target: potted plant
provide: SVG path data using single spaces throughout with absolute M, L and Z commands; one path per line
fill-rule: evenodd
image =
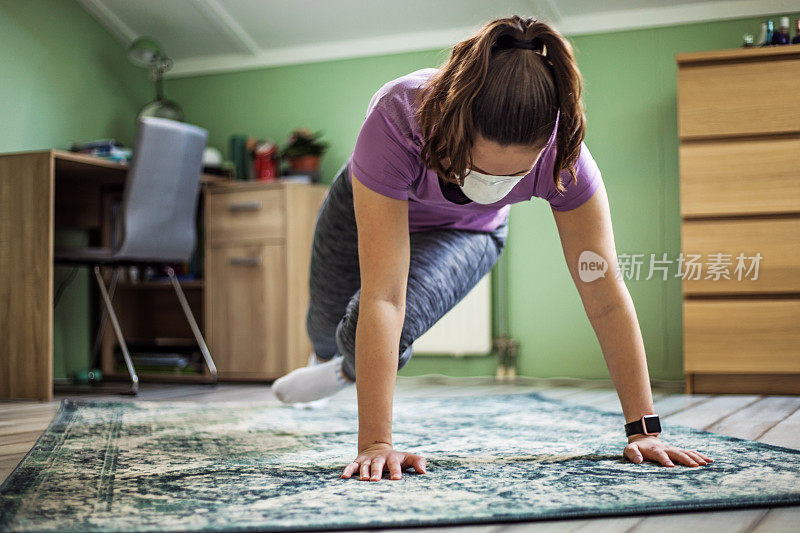
M 322 154 L 328 149 L 328 143 L 323 141 L 318 140 L 322 132 L 315 133 L 306 127 L 302 127 L 294 130 L 290 136 L 287 145 L 281 153 L 281 157 L 289 159 L 290 167 L 292 172 L 299 172 L 318 171 Z

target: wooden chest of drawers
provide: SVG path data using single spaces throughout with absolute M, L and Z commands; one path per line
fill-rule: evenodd
M 206 341 L 218 368 L 220 379 L 237 380 L 273 380 L 291 370 L 305 365 L 312 348 L 305 329 L 305 319 L 308 302 L 308 277 L 312 237 L 317 214 L 328 188 L 317 184 L 277 183 L 245 183 L 230 187 L 210 188 L 205 200 L 205 265 L 206 291 L 204 307 Z
M 684 367 L 687 393 L 763 393 L 800 394 L 800 190 L 800 48 L 800 44 L 762 48 L 678 54 L 678 125 L 680 140 L 680 190 L 682 225 L 682 253 L 701 257 L 702 273 L 692 276 L 687 270 L 683 278 Z M 717 263 L 717 273 L 706 270 L 710 263 Z

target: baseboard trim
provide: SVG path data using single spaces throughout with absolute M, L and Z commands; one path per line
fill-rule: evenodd
M 763 394 L 800 395 L 800 373 L 765 373 L 761 374 L 751 373 L 731 374 L 691 373 L 686 375 L 686 393 L 735 394 Z

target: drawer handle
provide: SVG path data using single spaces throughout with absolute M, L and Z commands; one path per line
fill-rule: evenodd
M 230 212 L 258 211 L 262 208 L 262 203 L 259 201 L 251 201 L 247 202 L 243 202 L 233 203 L 229 204 L 228 208 Z
M 232 257 L 229 261 L 231 265 L 244 266 L 260 266 L 262 263 L 262 257 Z

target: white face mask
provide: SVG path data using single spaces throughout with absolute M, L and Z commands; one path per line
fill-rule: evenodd
M 482 204 L 489 204 L 497 202 L 506 196 L 520 180 L 521 180 L 528 174 L 517 176 L 500 176 L 490 175 L 478 172 L 473 169 L 464 177 L 464 184 L 460 187 L 464 194 L 474 202 Z
M 460 187 L 463 193 L 471 200 L 480 204 L 489 204 L 497 202 L 509 194 L 512 189 L 530 172 L 520 176 L 500 176 L 485 174 L 472 169 L 468 172 L 463 181 L 464 185 Z M 549 144 L 556 132 L 560 115 L 560 110 L 557 114 L 554 128 L 548 141 Z M 538 155 L 536 162 L 531 168 L 531 172 L 538 165 L 544 153 L 544 148 Z

